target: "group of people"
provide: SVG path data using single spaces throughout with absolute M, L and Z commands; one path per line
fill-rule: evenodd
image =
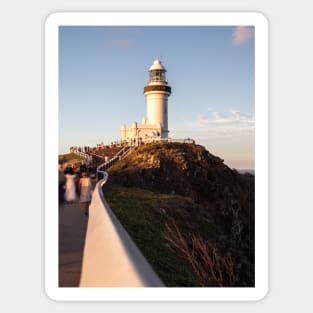
M 103 142 L 99 144 L 95 144 L 97 145 L 95 147 L 85 146 L 74 146 L 70 147 L 70 152 L 82 152 L 88 154 L 98 153 L 99 151 L 108 149 L 113 148 L 121 148 L 129 144 L 130 143 L 126 140 L 119 140 L 121 141 L 116 141 L 112 142 L 109 144 L 104 144 Z
M 64 201 L 67 203 L 73 203 L 78 201 L 84 205 L 85 215 L 89 216 L 89 206 L 91 199 L 92 194 L 94 185 L 92 180 L 95 180 L 95 175 L 88 175 L 87 171 L 83 170 L 78 173 L 75 173 L 73 168 L 67 168 L 64 172 L 64 181 L 62 185 L 63 191 Z

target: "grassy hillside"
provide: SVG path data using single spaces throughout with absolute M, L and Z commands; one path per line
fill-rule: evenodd
M 65 154 L 59 155 L 59 162 L 60 164 L 68 162 L 79 161 L 83 161 L 84 159 L 84 158 L 73 153 L 67 153 L 69 154 Z
M 167 286 L 254 286 L 254 176 L 248 174 L 242 175 L 227 167 L 221 159 L 211 154 L 199 145 L 172 144 L 152 144 L 140 146 L 110 170 L 110 178 L 106 198 L 112 209 L 153 267 Z
M 110 184 L 105 196 L 111 208 L 149 262 L 167 286 L 197 286 L 197 278 L 193 272 L 188 262 L 181 257 L 174 251 L 170 249 L 164 237 L 165 231 L 165 224 L 171 220 L 172 211 L 174 211 L 177 206 L 190 208 L 195 205 L 189 200 L 179 196 L 174 196 L 155 193 L 135 188 L 128 188 L 117 185 Z

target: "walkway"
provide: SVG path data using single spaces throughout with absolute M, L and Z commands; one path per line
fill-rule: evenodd
M 77 202 L 73 204 L 68 204 L 60 206 L 59 213 L 59 287 L 79 287 L 82 259 L 86 232 L 87 228 L 88 217 L 85 216 L 83 206 Z

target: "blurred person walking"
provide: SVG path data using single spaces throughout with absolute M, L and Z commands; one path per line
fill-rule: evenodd
M 66 169 L 64 175 L 65 179 L 65 183 L 64 187 L 65 191 L 64 196 L 65 201 L 69 203 L 74 202 L 77 200 L 76 191 L 76 176 L 74 172 L 73 168 L 68 168 L 70 169 Z
M 84 204 L 85 214 L 87 217 L 89 214 L 89 206 L 91 199 L 93 188 L 93 186 L 90 178 L 87 174 L 86 172 L 82 172 L 82 176 L 79 181 L 80 198 L 80 202 Z

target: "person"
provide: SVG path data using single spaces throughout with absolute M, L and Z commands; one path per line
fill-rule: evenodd
M 64 174 L 65 179 L 65 183 L 64 188 L 65 189 L 64 196 L 65 201 L 69 203 L 77 201 L 76 200 L 76 188 L 75 184 L 76 180 L 76 176 L 74 173 L 73 167 L 68 169 L 66 169 Z
M 84 172 L 83 171 L 82 176 L 79 181 L 80 198 L 80 202 L 84 204 L 85 214 L 87 217 L 89 214 L 89 206 L 91 199 L 92 191 L 93 189 L 91 181 L 86 172 Z

